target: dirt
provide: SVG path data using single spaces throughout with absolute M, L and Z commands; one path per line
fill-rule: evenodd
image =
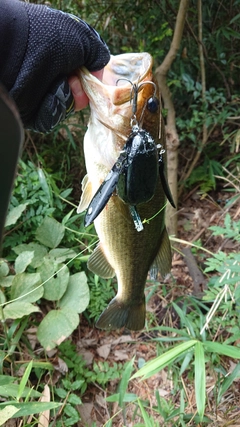
M 237 203 L 227 209 L 227 200 L 232 195 L 221 190 L 212 194 L 201 197 L 196 191 L 184 197 L 178 211 L 178 239 L 182 240 L 181 244 L 171 241 L 174 250 L 171 274 L 164 281 L 165 296 L 163 295 L 161 283 L 147 305 L 147 325 L 156 324 L 177 327 L 179 320 L 176 314 L 168 308 L 168 303 L 182 296 L 193 294 L 201 296 L 207 283 L 207 278 L 202 273 L 206 256 L 203 252 L 201 256 L 195 255 L 192 263 L 193 269 L 189 266 L 180 250 L 187 247 L 184 242 L 197 242 L 200 238 L 203 247 L 214 253 L 220 251 L 236 251 L 240 249 L 230 241 L 225 240 L 220 236 L 213 236 L 208 227 L 214 225 L 222 225 L 227 211 L 235 221 L 240 219 L 240 208 Z M 81 353 L 89 365 L 94 361 L 102 361 L 106 360 L 110 363 L 128 361 L 135 357 L 134 368 L 137 369 L 142 362 L 146 362 L 157 356 L 157 346 L 152 339 L 154 333 L 147 331 L 136 333 L 130 333 L 126 331 L 108 333 L 90 327 L 82 322 L 79 333 L 82 338 L 79 342 L 79 334 L 76 341 Z M 77 426 L 92 426 L 93 421 L 97 427 L 103 426 L 113 416 L 113 426 L 133 426 L 138 422 L 143 422 L 141 418 L 135 415 L 134 422 L 133 417 L 135 408 L 134 404 L 126 404 L 125 412 L 115 403 L 110 404 L 106 402 L 106 397 L 117 392 L 118 381 L 111 381 L 105 389 L 97 386 L 90 386 L 83 397 L 83 404 L 78 408 L 83 421 Z M 233 385 L 224 396 L 220 405 L 216 407 L 215 395 L 216 375 L 209 371 L 207 378 L 207 401 L 206 414 L 211 421 L 210 426 L 240 426 L 240 413 L 239 409 L 240 397 L 240 380 L 235 381 Z M 169 401 L 178 409 L 180 402 L 180 393 L 173 394 L 173 381 L 167 368 L 145 381 L 133 380 L 129 383 L 128 393 L 134 393 L 141 399 L 148 402 L 148 411 L 160 425 L 173 426 L 173 422 L 165 423 L 158 413 L 156 417 L 153 407 L 156 403 L 155 391 L 158 390 L 159 396 Z M 181 379 L 187 398 L 185 413 L 196 413 L 196 404 L 194 386 L 194 379 L 190 382 L 184 374 Z M 232 371 L 233 367 L 226 360 L 226 370 Z M 150 291 L 152 283 L 148 282 L 146 288 L 146 294 Z M 197 425 L 189 421 L 189 426 Z M 199 274 L 200 280 L 196 279 Z

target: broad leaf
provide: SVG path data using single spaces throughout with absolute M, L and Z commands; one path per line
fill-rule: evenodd
M 49 256 L 54 258 L 56 262 L 61 263 L 65 262 L 68 259 L 75 258 L 77 254 L 76 253 L 73 249 L 65 248 L 57 248 L 49 251 Z
M 46 217 L 43 221 L 41 225 L 37 228 L 36 233 L 36 239 L 41 243 L 46 246 L 50 248 L 56 248 L 60 243 L 64 235 L 65 229 L 63 225 L 54 219 L 49 217 Z
M 34 251 L 25 251 L 21 253 L 20 253 L 16 259 L 15 262 L 15 270 L 16 274 L 21 273 L 23 273 L 31 262 L 34 256 Z
M 23 212 L 26 208 L 28 204 L 29 203 L 23 203 L 25 204 L 21 204 L 16 207 L 12 208 L 10 212 L 8 213 L 5 224 L 5 227 L 15 224 L 22 214 Z
M 41 285 L 41 277 L 39 273 L 21 273 L 15 275 L 12 283 L 11 290 L 11 299 L 14 300 L 20 297 L 19 301 L 30 302 L 35 302 L 43 296 L 44 289 Z
M 14 275 L 10 275 L 2 278 L 0 278 L 0 283 L 1 287 L 8 287 L 12 286 L 12 283 L 15 276 Z
M 30 265 L 34 268 L 36 268 L 40 266 L 42 264 L 44 256 L 47 254 L 47 248 L 44 246 L 37 243 L 32 242 L 28 244 L 21 244 L 13 248 L 13 251 L 18 255 L 25 251 L 32 251 L 34 252 L 34 256 L 32 260 Z
M 70 335 L 79 324 L 79 315 L 75 311 L 71 310 L 67 307 L 59 310 L 53 310 L 48 313 L 44 318 L 39 326 L 37 333 L 37 336 L 42 346 L 48 351 L 54 348 L 58 345 Z
M 44 292 L 43 297 L 48 300 L 53 301 L 58 301 L 62 297 L 66 290 L 68 285 L 69 279 L 70 274 L 68 268 L 63 264 L 59 264 L 52 262 L 54 261 L 45 257 L 45 259 L 41 266 L 37 270 L 40 274 L 42 280 Z
M 82 271 L 71 276 L 70 277 L 66 292 L 61 299 L 59 304 L 60 308 L 64 308 L 75 311 L 79 313 L 83 312 L 88 306 L 90 297 L 86 274 Z
M 5 260 L 1 259 L 0 260 L 0 280 L 3 277 L 7 276 L 9 272 L 9 268 L 7 262 Z
M 17 319 L 30 314 L 34 312 L 39 312 L 40 310 L 38 307 L 28 302 L 19 301 L 15 301 L 15 302 L 9 304 L 4 307 L 3 312 L 3 318 L 6 319 Z

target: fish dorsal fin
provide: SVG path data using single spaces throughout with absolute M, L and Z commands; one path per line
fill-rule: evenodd
M 165 226 L 164 228 L 161 237 L 160 245 L 158 251 L 158 252 L 152 265 L 150 271 L 153 270 L 159 270 L 163 278 L 170 272 L 172 260 L 171 247 L 168 234 Z
M 77 213 L 81 213 L 87 209 L 91 201 L 92 197 L 92 185 L 90 181 L 89 180 L 88 175 L 85 175 L 82 181 L 82 193 L 78 208 L 77 209 Z
M 95 249 L 91 255 L 88 261 L 87 265 L 89 269 L 90 270 L 94 273 L 103 278 L 110 278 L 114 277 L 115 273 L 114 269 L 112 267 L 107 260 L 103 251 L 102 246 L 100 243 Z

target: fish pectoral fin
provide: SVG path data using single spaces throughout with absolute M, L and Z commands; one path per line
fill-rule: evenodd
M 103 278 L 111 278 L 115 276 L 115 271 L 112 267 L 107 260 L 103 250 L 102 247 L 101 242 L 95 249 L 92 254 L 91 254 L 87 264 L 88 268 L 94 273 Z
M 92 197 L 92 185 L 90 181 L 89 180 L 88 175 L 85 175 L 82 181 L 82 193 L 78 208 L 77 209 L 77 213 L 81 213 L 87 209 L 91 201 Z
M 169 237 L 167 231 L 165 226 L 161 235 L 160 247 L 159 247 L 157 255 L 150 269 L 150 271 L 159 270 L 163 278 L 169 273 L 171 269 L 172 261 L 171 247 Z
M 122 302 L 120 298 L 117 295 L 109 304 L 108 306 L 101 315 L 96 323 L 96 327 L 101 329 L 114 330 L 126 327 L 127 329 L 137 331 L 143 329 L 145 324 L 145 316 L 146 312 L 145 301 L 145 296 L 137 303 L 134 304 L 131 300 L 128 302 Z

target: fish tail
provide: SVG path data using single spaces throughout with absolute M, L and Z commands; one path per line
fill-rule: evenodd
M 146 307 L 145 302 L 145 295 L 140 301 L 135 304 L 121 301 L 120 297 L 116 296 L 109 304 L 107 308 L 103 312 L 100 316 L 96 324 L 96 328 L 112 330 L 119 329 L 123 327 L 136 331 L 144 328 L 145 322 Z

